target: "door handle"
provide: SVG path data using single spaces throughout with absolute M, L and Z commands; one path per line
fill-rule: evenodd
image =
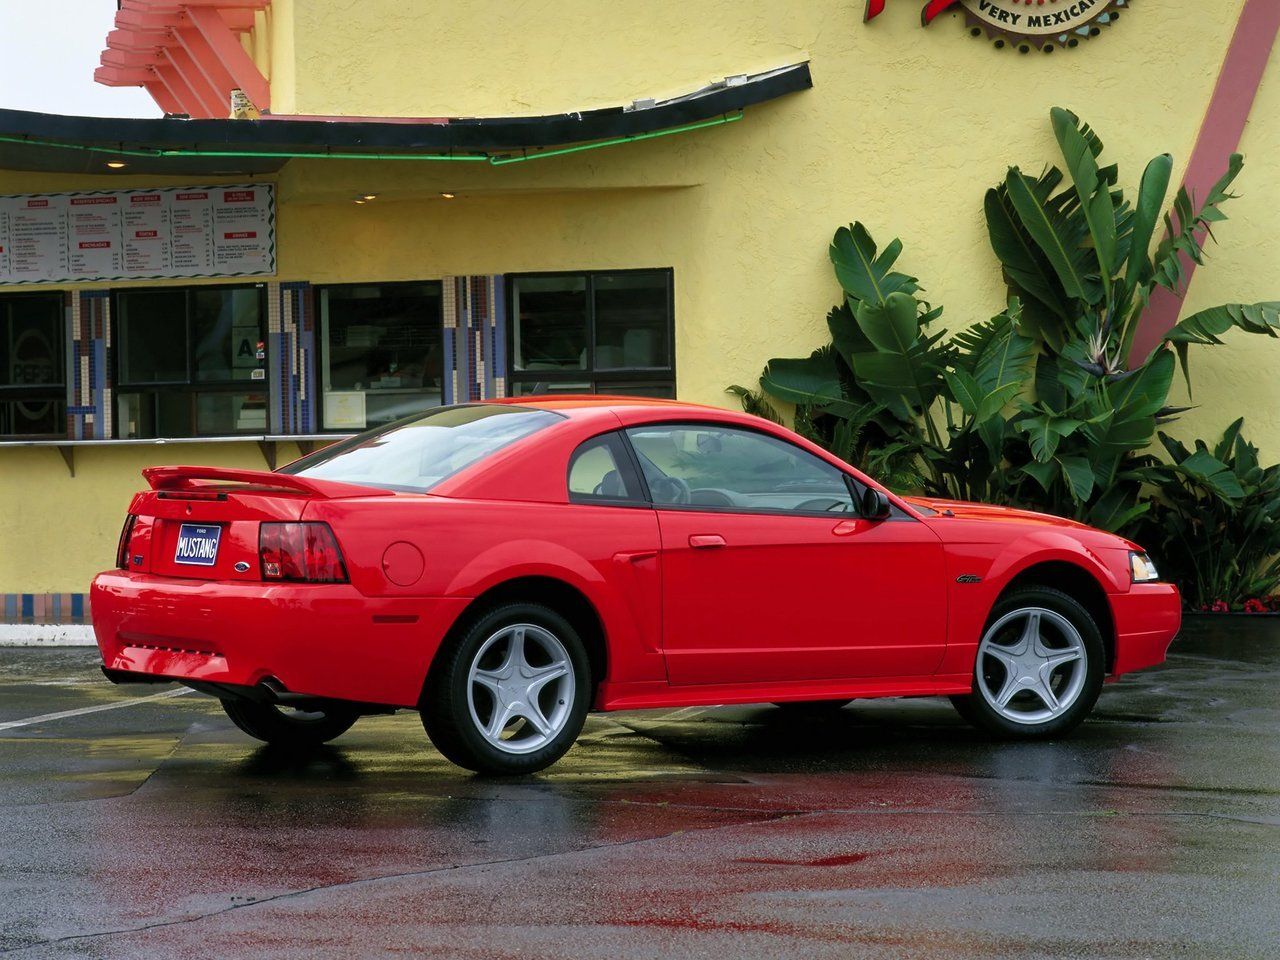
M 837 536 L 847 536 L 858 531 L 859 527 L 857 520 L 846 520 L 838 523 L 832 528 L 832 533 Z
M 722 536 L 715 534 L 706 534 L 704 535 L 689 535 L 688 542 L 690 547 L 696 549 L 706 549 L 723 547 L 727 544 L 725 540 Z

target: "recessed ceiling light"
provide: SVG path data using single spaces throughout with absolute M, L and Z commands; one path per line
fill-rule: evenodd
M 358 198 L 354 200 L 354 204 L 362 205 L 366 203 L 367 202 L 363 199 Z
M 362 199 L 365 201 L 371 201 L 376 199 L 378 195 L 370 194 L 366 194 L 368 195 L 363 195 Z
M 441 198 L 446 199 L 454 199 L 456 194 L 449 192 L 442 192 L 440 195 Z
M 125 167 L 127 163 L 120 161 L 109 161 L 105 163 L 107 167 L 113 169 L 120 169 Z

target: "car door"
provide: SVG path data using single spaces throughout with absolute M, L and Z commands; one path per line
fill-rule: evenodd
M 854 498 L 860 489 L 851 476 L 799 446 L 763 432 L 715 423 L 665 423 L 630 427 L 626 432 L 658 514 L 662 550 L 663 646 L 671 683 L 694 684 L 926 676 L 939 665 L 945 648 L 946 610 L 942 544 L 928 526 L 895 507 L 890 519 L 870 520 L 858 515 Z

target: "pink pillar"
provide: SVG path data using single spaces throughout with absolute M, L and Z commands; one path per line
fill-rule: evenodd
M 1280 2 L 1276 0 L 1246 0 L 1221 69 L 1188 166 L 1184 184 L 1195 199 L 1201 200 L 1225 170 L 1229 156 L 1237 151 L 1280 26 Z M 1148 356 L 1166 333 L 1177 323 L 1186 289 L 1179 296 L 1162 287 L 1156 287 L 1136 333 L 1129 362 L 1137 362 Z M 1189 287 L 1196 265 L 1185 258 L 1183 263 Z M 1258 158 L 1261 163 L 1268 163 L 1267 158 Z

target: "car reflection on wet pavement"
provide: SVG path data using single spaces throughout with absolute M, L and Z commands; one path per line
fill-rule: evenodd
M 114 688 L 99 679 L 94 650 L 0 650 L 0 951 L 18 957 L 349 957 L 394 954 L 451 957 L 1275 957 L 1280 947 L 1280 620 L 1190 622 L 1166 666 L 1106 688 L 1094 719 L 1067 741 L 1036 744 L 995 743 L 965 727 L 942 700 L 862 702 L 826 716 L 796 716 L 766 705 L 591 716 L 580 744 L 546 774 L 519 780 L 478 779 L 448 764 L 430 746 L 415 715 L 367 718 L 331 746 L 310 755 L 280 755 L 238 734 L 213 701 L 191 693 L 17 726 L 16 721 L 153 695 L 157 687 Z

